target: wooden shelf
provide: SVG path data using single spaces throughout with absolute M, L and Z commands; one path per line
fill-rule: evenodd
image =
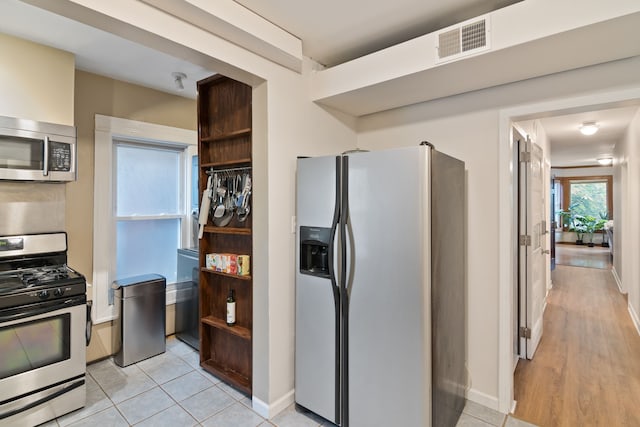
M 224 320 L 211 316 L 207 316 L 200 319 L 202 323 L 224 331 L 237 336 L 243 339 L 250 340 L 251 338 L 251 331 L 244 327 L 236 325 L 232 326 L 228 326 Z
M 230 274 L 216 271 L 205 267 L 201 267 L 201 271 L 211 274 L 223 276 L 241 280 L 250 281 L 252 279 L 250 275 L 240 276 L 242 275 Z
M 211 226 L 208 225 L 204 227 L 204 233 L 225 234 L 232 234 L 251 235 L 253 231 L 249 228 L 224 227 Z
M 218 141 L 231 139 L 238 138 L 251 135 L 251 128 L 242 129 L 227 133 L 213 136 L 204 137 L 200 138 L 200 142 L 214 142 Z
M 229 370 L 211 360 L 204 360 L 201 364 L 202 368 L 221 379 L 242 391 L 250 395 L 251 393 L 251 384 L 249 379 L 242 375 L 234 371 Z
M 243 158 L 241 159 L 231 160 L 211 162 L 207 163 L 202 163 L 200 168 L 222 168 L 232 166 L 243 167 L 243 165 L 247 165 L 247 166 L 251 164 L 251 159 L 247 158 Z
M 242 222 L 234 215 L 227 227 L 219 227 L 210 222 L 204 228 L 204 233 L 199 243 L 199 279 L 200 359 L 202 368 L 249 395 L 252 389 L 252 355 L 253 295 L 252 276 L 242 276 L 219 272 L 205 267 L 206 255 L 210 253 L 232 253 L 253 256 L 252 220 L 254 211 Z M 239 168 L 252 168 L 252 87 L 218 74 L 198 82 L 198 115 L 199 195 L 204 192 L 208 179 L 207 172 Z M 237 324 L 231 327 L 226 324 L 226 299 L 231 291 L 235 291 Z

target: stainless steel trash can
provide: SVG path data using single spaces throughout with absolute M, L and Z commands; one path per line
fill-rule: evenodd
M 199 311 L 199 292 L 198 287 L 199 279 L 198 252 L 194 249 L 177 249 L 178 254 L 177 261 L 178 271 L 177 278 L 180 283 L 176 283 L 176 303 L 175 307 L 176 323 L 176 337 L 189 345 L 199 351 L 199 328 L 200 324 Z
M 157 274 L 149 274 L 118 280 L 113 283 L 114 300 L 117 316 L 114 322 L 113 344 L 115 349 L 114 360 L 117 365 L 123 367 L 165 352 L 166 318 L 166 278 Z

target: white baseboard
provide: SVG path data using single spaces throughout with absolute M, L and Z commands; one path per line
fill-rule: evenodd
M 628 306 L 628 310 L 630 314 L 631 318 L 638 333 L 640 336 L 640 318 L 633 307 L 629 301 Z
M 274 417 L 289 406 L 294 402 L 295 391 L 291 390 L 279 399 L 270 405 L 266 403 L 254 396 L 252 396 L 252 409 L 264 418 L 269 419 Z
M 479 391 L 472 388 L 470 388 L 467 393 L 468 400 L 472 401 L 486 407 L 494 410 L 499 412 L 499 403 L 498 398 Z
M 611 268 L 611 272 L 617 285 L 620 292 L 621 293 L 625 293 L 622 286 L 622 282 L 614 266 Z

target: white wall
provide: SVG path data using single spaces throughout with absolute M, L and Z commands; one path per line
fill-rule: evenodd
M 628 221 L 627 205 L 627 187 L 628 171 L 626 154 L 627 152 L 628 138 L 625 137 L 616 143 L 613 153 L 614 160 L 613 167 L 613 193 L 614 215 L 613 252 L 613 271 L 619 286 L 622 292 L 627 292 L 624 279 L 623 262 L 628 257 L 623 250 L 623 244 L 627 240 L 622 232 L 625 221 Z
M 552 176 L 561 177 L 573 177 L 594 176 L 598 176 L 613 175 L 613 166 L 608 166 L 604 167 L 593 167 L 571 168 L 552 168 L 551 171 Z
M 479 403 L 498 409 L 499 385 L 499 340 L 498 307 L 509 303 L 499 300 L 500 249 L 498 243 L 498 230 L 511 227 L 511 223 L 499 223 L 498 199 L 499 175 L 511 173 L 502 170 L 503 164 L 498 164 L 499 138 L 499 116 L 503 109 L 519 107 L 523 105 L 554 101 L 566 97 L 575 97 L 594 92 L 612 90 L 616 88 L 637 87 L 640 82 L 638 77 L 629 78 L 631 74 L 640 72 L 640 59 L 632 59 L 544 77 L 407 107 L 363 117 L 358 121 L 358 144 L 360 148 L 373 149 L 417 144 L 420 140 L 429 140 L 439 150 L 465 161 L 468 179 L 468 263 L 467 270 L 469 301 L 468 323 L 469 369 L 471 380 L 469 398 Z M 511 210 L 506 217 L 513 219 Z M 506 267 L 510 262 L 502 260 Z M 511 278 L 511 272 L 503 276 Z
M 638 262 L 638 254 L 640 254 L 640 224 L 638 220 L 640 215 L 640 112 L 639 110 L 634 117 L 622 141 L 616 145 L 614 153 L 616 157 L 615 162 L 616 176 L 619 176 L 621 183 L 620 211 L 621 210 L 620 220 L 616 219 L 614 226 L 614 238 L 616 254 L 620 254 L 620 262 L 622 285 L 623 290 L 628 293 L 628 303 L 629 311 L 640 333 L 640 266 Z M 618 272 L 618 263 L 615 268 Z

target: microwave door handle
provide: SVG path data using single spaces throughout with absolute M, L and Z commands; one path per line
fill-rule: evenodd
M 44 157 L 43 161 L 44 165 L 43 170 L 43 176 L 47 176 L 49 172 L 49 137 L 45 135 L 44 140 L 44 151 L 43 155 Z

